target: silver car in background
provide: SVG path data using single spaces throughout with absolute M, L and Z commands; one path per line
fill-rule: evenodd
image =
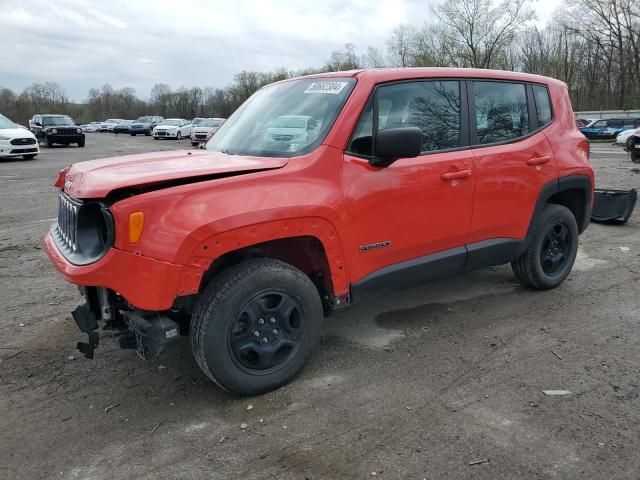
M 193 147 L 205 142 L 227 119 L 222 118 L 199 118 L 193 120 L 193 128 L 191 134 L 191 143 Z

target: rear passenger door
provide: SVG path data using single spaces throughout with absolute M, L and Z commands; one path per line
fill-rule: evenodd
M 526 235 L 538 196 L 544 185 L 557 179 L 558 171 L 551 147 L 545 135 L 545 128 L 552 123 L 552 109 L 549 95 L 546 86 L 512 82 L 476 80 L 470 82 L 470 105 L 471 143 L 473 147 L 475 170 L 475 184 L 474 205 L 470 236 L 470 243 L 493 239 L 523 239 Z

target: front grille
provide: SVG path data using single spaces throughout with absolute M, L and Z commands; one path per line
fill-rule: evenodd
M 167 134 L 167 132 L 163 131 L 155 131 L 156 135 L 161 136 L 166 136 Z
M 200 139 L 206 139 L 207 135 L 208 134 L 195 134 L 195 138 Z
M 71 201 L 66 195 L 61 194 L 59 197 L 58 212 L 58 220 L 56 230 L 60 241 L 73 252 L 77 252 L 78 248 L 77 239 L 78 213 L 80 205 Z
M 63 256 L 74 265 L 86 265 L 94 262 L 103 257 L 113 243 L 114 237 L 114 226 L 113 217 L 105 205 L 97 201 L 83 201 L 71 198 L 62 191 L 59 196 L 57 221 L 51 227 L 50 231 L 54 242 Z
M 36 148 L 28 148 L 24 149 L 14 149 L 10 151 L 10 154 L 19 154 L 30 153 L 34 153 L 38 152 L 38 149 Z
M 10 142 L 11 145 L 32 145 L 36 143 L 36 140 L 33 138 L 15 138 L 17 139 L 12 139 Z
M 54 135 L 78 135 L 77 128 L 79 127 L 66 128 L 56 127 L 57 133 Z

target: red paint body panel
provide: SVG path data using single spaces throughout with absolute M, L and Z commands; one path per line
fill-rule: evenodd
M 561 176 L 581 174 L 594 178 L 587 156 L 588 143 L 576 128 L 565 84 L 553 79 L 520 73 L 485 70 L 431 69 L 393 69 L 344 72 L 316 76 L 354 76 L 358 82 L 321 146 L 307 155 L 291 158 L 246 157 L 206 151 L 161 152 L 75 164 L 57 179 L 58 188 L 71 183 L 68 194 L 78 198 L 101 198 L 116 190 L 128 187 L 149 187 L 173 180 L 195 179 L 190 183 L 155 190 L 118 201 L 109 208 L 115 220 L 115 246 L 100 260 L 88 266 L 72 266 L 61 256 L 48 234 L 44 241 L 46 251 L 63 278 L 80 285 L 103 286 L 118 291 L 134 306 L 149 310 L 167 310 L 177 296 L 198 292 L 202 276 L 215 259 L 231 251 L 275 239 L 312 236 L 320 241 L 326 253 L 334 296 L 347 295 L 352 284 L 381 268 L 428 254 L 492 238 L 524 238 L 541 188 Z M 495 79 L 540 83 L 548 86 L 554 109 L 554 121 L 540 132 L 512 143 L 424 155 L 411 159 L 401 159 L 387 168 L 373 168 L 367 160 L 344 153 L 361 112 L 376 85 L 387 82 L 426 78 Z M 130 245 L 128 238 L 128 216 L 134 210 L 146 213 L 141 241 Z M 361 252 L 359 246 L 389 241 L 392 247 Z

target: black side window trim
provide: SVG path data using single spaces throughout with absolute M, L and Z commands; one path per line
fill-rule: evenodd
M 360 114 L 352 129 L 347 145 L 344 152 L 357 158 L 370 159 L 375 157 L 374 147 L 378 124 L 378 110 L 377 93 L 379 88 L 386 86 L 398 84 L 437 81 L 443 82 L 448 81 L 455 81 L 459 83 L 460 101 L 460 122 L 458 146 L 453 148 L 424 152 L 420 153 L 420 157 L 427 155 L 456 151 L 467 149 L 471 147 L 470 138 L 471 134 L 470 123 L 470 107 L 468 90 L 468 79 L 457 77 L 426 77 L 387 82 L 376 84 L 366 101 Z M 372 111 L 372 155 L 369 156 L 353 152 L 349 150 L 359 125 L 367 111 L 367 106 L 369 102 L 373 102 Z

